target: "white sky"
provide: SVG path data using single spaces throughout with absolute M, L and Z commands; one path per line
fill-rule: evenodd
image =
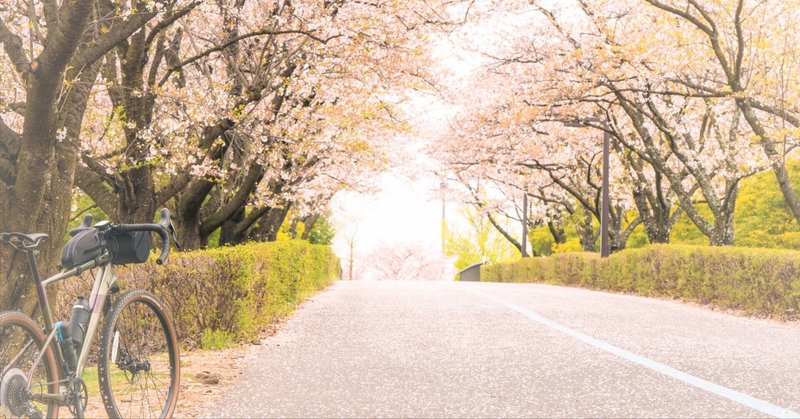
M 429 179 L 410 180 L 397 170 L 380 176 L 379 184 L 382 190 L 373 194 L 365 194 L 354 192 L 345 192 L 337 195 L 334 199 L 334 219 L 337 226 L 337 239 L 334 247 L 338 255 L 344 259 L 348 257 L 348 240 L 354 233 L 357 253 L 363 255 L 384 244 L 389 245 L 393 243 L 419 243 L 437 253 L 441 252 L 440 243 L 441 201 L 433 195 L 436 184 Z
M 419 96 L 406 106 L 417 111 L 412 123 L 416 128 L 414 135 L 398 137 L 397 141 L 404 144 L 404 160 L 378 178 L 378 191 L 370 194 L 351 192 L 343 192 L 336 195 L 332 203 L 333 221 L 337 233 L 334 243 L 334 250 L 343 261 L 349 260 L 349 239 L 354 236 L 356 263 L 360 265 L 355 270 L 356 274 L 363 273 L 369 276 L 369 255 L 378 248 L 408 243 L 417 244 L 435 257 L 441 256 L 441 228 L 442 206 L 439 181 L 434 172 L 436 163 L 426 154 L 425 149 L 440 131 L 446 129 L 453 112 L 444 102 L 430 96 Z M 453 208 L 449 208 L 447 217 L 452 219 Z
M 411 157 L 378 179 L 379 192 L 369 194 L 344 192 L 337 195 L 332 202 L 333 222 L 337 231 L 333 248 L 343 261 L 349 260 L 349 239 L 354 236 L 356 264 L 361 263 L 361 269 L 356 268 L 356 274 L 369 268 L 368 255 L 378 247 L 404 243 L 418 243 L 437 256 L 441 255 L 441 227 L 442 207 L 439 180 L 434 174 L 436 163 L 425 152 L 425 148 L 449 127 L 451 120 L 459 111 L 458 105 L 428 94 L 420 93 L 406 104 L 408 113 L 412 116 L 411 123 L 415 128 L 415 134 L 409 138 L 397 138 L 406 142 L 406 153 Z M 462 47 L 456 44 L 475 45 L 476 36 L 486 44 L 491 37 L 486 35 L 492 31 L 485 28 L 471 34 L 470 39 L 456 40 L 456 36 L 440 41 L 434 52 L 435 57 L 442 67 L 440 71 L 447 76 L 444 83 L 451 86 L 466 86 L 487 60 L 470 46 Z M 447 203 L 448 230 L 463 224 L 460 212 L 455 203 Z

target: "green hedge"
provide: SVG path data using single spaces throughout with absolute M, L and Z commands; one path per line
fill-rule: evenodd
M 485 266 L 481 268 L 481 280 L 491 282 L 536 282 L 632 293 L 647 296 L 673 297 L 723 307 L 743 310 L 749 314 L 783 317 L 795 317 L 800 309 L 800 252 L 787 250 L 677 245 L 654 245 L 643 248 L 625 250 L 603 260 L 595 254 L 583 253 L 560 254 L 544 258 L 526 258 L 514 263 Z
M 164 266 L 155 265 L 152 257 L 150 263 L 126 266 L 118 271 L 123 291 L 134 289 L 147 289 L 157 294 L 173 316 L 179 338 L 184 346 L 190 348 L 202 346 L 218 347 L 227 342 L 255 339 L 261 330 L 269 326 L 278 319 L 291 313 L 297 304 L 340 277 L 339 260 L 328 246 L 314 245 L 304 241 L 280 241 L 172 254 Z M 69 290 L 59 298 L 61 305 L 71 306 L 74 297 Z

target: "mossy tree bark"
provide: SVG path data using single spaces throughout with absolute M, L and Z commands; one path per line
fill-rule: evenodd
M 140 5 L 143 12 L 124 18 L 119 13 L 105 22 L 104 31 L 86 31 L 91 23 L 88 18 L 99 5 L 93 0 L 75 0 L 59 4 L 53 0 L 43 0 L 42 5 L 46 24 L 41 53 L 29 61 L 20 36 L 13 32 L 0 19 L 0 41 L 26 88 L 25 103 L 18 107 L 24 119 L 20 134 L 0 122 L 0 212 L 9 215 L 0 219 L 0 231 L 45 232 L 52 238 L 41 247 L 40 260 L 45 274 L 52 272 L 68 221 L 76 163 L 78 157 L 80 129 L 89 93 L 98 72 L 97 61 L 116 44 L 129 36 L 153 17 L 144 4 Z M 14 254 L 5 246 L 0 249 L 7 280 L 0 282 L 0 308 L 20 308 L 27 312 L 33 312 L 36 300 L 24 255 Z

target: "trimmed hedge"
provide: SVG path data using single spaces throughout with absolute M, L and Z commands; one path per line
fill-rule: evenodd
M 677 245 L 654 245 L 639 249 L 629 249 L 612 255 L 604 260 L 594 253 L 570 253 L 541 258 L 526 258 L 513 263 L 484 266 L 481 270 L 481 280 L 489 282 L 533 282 L 584 287 L 650 296 L 670 297 L 741 310 L 749 314 L 779 317 L 795 317 L 800 309 L 800 252 L 787 250 Z
M 282 241 L 270 243 L 261 243 L 172 254 L 164 266 L 159 266 L 152 261 L 146 264 L 130 265 L 118 270 L 123 292 L 132 289 L 145 289 L 156 293 L 173 316 L 179 339 L 184 346 L 191 348 L 200 346 L 203 341 L 212 341 L 211 346 L 219 346 L 220 337 L 233 341 L 254 340 L 259 332 L 280 318 L 290 314 L 297 304 L 340 277 L 339 260 L 328 246 L 312 245 L 304 241 Z M 70 292 L 64 292 L 68 297 L 58 299 L 70 306 L 74 298 Z

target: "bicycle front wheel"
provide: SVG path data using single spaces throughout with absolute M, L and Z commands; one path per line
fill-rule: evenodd
M 165 313 L 158 299 L 149 292 L 138 290 L 126 293 L 117 300 L 107 314 L 101 338 L 98 360 L 99 381 L 106 412 L 111 418 L 163 418 L 172 416 L 177 402 L 180 376 L 178 341 L 171 320 Z
M 59 407 L 53 397 L 46 397 L 59 394 L 56 358 L 50 346 L 44 349 L 45 337 L 40 328 L 30 317 L 18 312 L 0 312 L 0 418 L 11 417 L 57 417 Z

